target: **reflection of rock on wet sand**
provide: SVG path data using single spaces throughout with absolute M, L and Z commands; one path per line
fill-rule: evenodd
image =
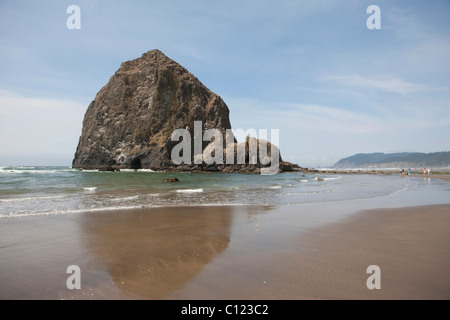
M 226 249 L 230 240 L 230 230 L 233 207 L 199 207 L 187 208 L 174 207 L 172 208 L 157 208 L 99 214 L 86 215 L 82 223 L 86 247 L 94 257 L 94 261 L 105 265 L 116 286 L 126 295 L 133 298 L 161 299 L 181 288 L 215 257 Z

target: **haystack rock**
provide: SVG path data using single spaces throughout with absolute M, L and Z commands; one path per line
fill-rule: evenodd
M 190 171 L 222 171 L 226 166 L 208 165 L 185 165 L 175 166 L 171 159 L 171 150 L 179 141 L 171 141 L 172 132 L 176 129 L 187 129 L 194 138 L 194 121 L 201 121 L 204 129 L 220 129 L 225 140 L 227 129 L 231 129 L 228 107 L 220 97 L 208 89 L 194 76 L 183 67 L 156 49 L 143 54 L 140 58 L 122 63 L 120 67 L 105 86 L 100 90 L 87 109 L 83 122 L 82 132 L 73 162 L 73 168 L 108 170 L 117 170 L 125 168 L 136 169 L 146 168 L 155 170 Z M 234 172 L 249 171 L 246 165 L 236 165 L 226 171 Z M 254 170 L 262 165 L 252 165 L 250 172 Z M 208 146 L 208 142 L 203 142 L 203 150 Z

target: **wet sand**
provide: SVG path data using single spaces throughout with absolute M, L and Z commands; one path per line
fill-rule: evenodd
M 427 174 L 425 175 L 411 175 L 411 177 L 421 178 L 426 179 L 430 178 L 431 179 L 438 179 L 443 180 L 450 181 L 450 174 L 433 174 L 429 175 Z
M 450 257 L 449 253 L 450 241 L 450 204 L 393 209 L 379 209 L 359 212 L 341 221 L 326 226 L 304 230 L 302 234 L 288 242 L 281 249 L 243 254 L 237 261 L 227 264 L 228 273 L 220 269 L 220 265 L 215 266 L 217 270 L 209 270 L 188 285 L 184 290 L 173 295 L 172 298 L 181 299 L 208 297 L 212 299 L 232 298 L 237 299 L 436 299 L 450 299 Z M 369 276 L 366 272 L 369 265 L 378 265 L 381 270 L 381 290 L 368 290 L 366 283 Z
M 93 212 L 70 215 L 50 216 L 4 219 L 0 222 L 0 299 L 162 299 L 188 281 L 216 256 L 226 248 L 230 239 L 231 207 L 200 208 L 190 207 L 174 207 L 136 210 Z M 66 281 L 69 276 L 66 272 L 69 265 L 78 265 L 81 270 L 81 290 L 67 290 Z
M 320 226 L 310 225 L 297 214 L 301 207 L 293 206 L 277 208 L 251 206 L 233 207 L 187 207 L 144 209 L 129 211 L 95 212 L 71 215 L 2 219 L 0 223 L 0 299 L 450 299 L 450 233 L 450 204 L 394 209 L 381 209 L 359 212 L 338 221 Z M 66 286 L 66 268 L 73 263 L 81 267 L 81 290 L 69 290 Z M 381 269 L 381 290 L 369 290 L 366 286 L 368 265 L 378 265 Z

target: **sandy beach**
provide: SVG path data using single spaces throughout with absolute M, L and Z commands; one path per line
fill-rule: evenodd
M 284 275 L 269 280 L 278 292 L 277 296 L 286 299 L 298 297 L 320 299 L 450 299 L 450 277 L 447 271 L 450 266 L 450 257 L 448 253 L 450 238 L 447 231 L 450 224 L 450 205 L 437 205 L 396 209 L 372 210 L 360 212 L 345 220 L 326 227 L 314 229 L 298 239 L 298 251 L 288 252 L 269 268 L 273 274 Z M 378 265 L 381 270 L 381 290 L 368 290 L 366 284 L 367 277 L 366 270 L 369 265 Z
M 1 48 L 0 71 L 0 300 L 152 300 L 146 313 L 171 319 L 267 315 L 267 319 L 308 316 L 297 300 L 450 300 L 450 18 L 450 0 L 424 1 L 216 1 L 203 0 L 188 4 L 182 1 L 0 1 Z M 256 311 L 266 300 L 271 313 Z M 294 305 L 292 311 L 275 305 Z M 216 313 L 206 305 L 216 305 Z
M 236 207 L 181 207 L 87 213 L 70 215 L 4 219 L 0 225 L 1 244 L 0 251 L 0 299 L 450 299 L 450 262 L 449 249 L 450 204 L 392 209 L 381 209 L 358 212 L 336 222 L 310 227 L 306 221 L 291 219 L 300 208 L 295 206 L 277 208 L 252 206 Z M 81 270 L 81 290 L 68 290 L 66 285 L 68 265 L 78 265 Z M 368 265 L 378 265 L 381 270 L 381 290 L 369 290 L 366 286 Z

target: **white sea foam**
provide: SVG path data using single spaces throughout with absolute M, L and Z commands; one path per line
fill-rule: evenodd
M 30 173 L 36 174 L 53 173 L 58 171 L 56 170 L 26 170 L 14 168 L 2 168 L 4 169 L 0 170 L 0 173 L 7 174 L 11 174 L 11 173 L 15 174 L 19 174 Z
M 315 181 L 319 181 L 319 179 L 323 179 L 324 181 L 335 180 L 343 178 L 341 177 L 333 177 L 329 178 L 325 177 L 323 178 L 315 177 L 314 179 Z
M 203 189 L 201 188 L 197 188 L 199 189 L 181 189 L 175 191 L 178 193 L 194 193 L 203 192 Z
M 98 188 L 96 187 L 84 187 L 83 189 L 88 192 L 93 192 Z
M 30 169 L 17 169 L 16 167 L 12 168 L 6 168 L 6 170 L 5 167 L 0 170 L 0 173 L 4 173 L 3 174 L 7 173 L 12 174 L 10 173 L 17 174 L 45 174 L 63 172 L 72 172 L 77 170 L 71 169 L 50 169 L 46 170 Z
M 37 168 L 33 166 L 26 167 L 28 166 L 0 166 L 0 170 L 2 170 L 6 168 L 9 168 L 6 170 L 13 170 L 18 169 L 16 170 L 25 169 L 33 169 Z
M 293 196 L 296 195 L 307 195 L 320 194 L 334 192 L 334 190 L 332 189 L 330 190 L 312 191 L 298 192 L 294 192 L 286 193 L 285 195 Z
M 279 186 L 272 186 L 268 188 L 272 189 L 280 189 L 283 187 Z
M 78 209 L 60 210 L 42 211 L 26 212 L 8 213 L 0 214 L 0 218 L 17 218 L 26 217 L 47 216 L 60 215 L 79 214 L 93 212 L 101 212 L 114 211 L 127 210 L 146 209 L 168 207 L 178 207 L 181 205 L 173 204 L 157 205 L 153 205 L 145 204 L 147 205 L 125 206 L 116 206 L 108 207 L 90 208 Z M 181 206 L 190 207 L 199 207 L 197 206 L 206 207 L 240 206 L 252 206 L 252 204 L 239 203 L 233 204 L 235 203 L 196 203 L 194 204 L 184 204 Z
M 319 194 L 322 192 L 318 191 L 313 191 L 309 192 L 293 192 L 287 193 L 285 194 L 291 196 L 298 195 L 314 194 Z
M 305 179 L 301 180 L 300 181 L 304 183 L 309 181 Z
M 0 199 L 0 202 L 13 202 L 32 201 L 47 200 L 54 199 L 58 199 L 67 197 L 67 195 L 61 195 L 57 196 L 51 196 L 33 197 L 15 198 L 4 199 Z
M 322 178 L 325 180 L 335 180 L 342 179 L 342 176 L 338 176 L 338 177 Z
M 138 170 L 132 169 L 120 169 L 120 172 L 137 172 L 135 171 L 140 172 L 155 172 L 154 170 L 148 169 L 136 169 Z
M 110 199 L 113 201 L 125 201 L 134 200 L 139 198 L 139 195 L 134 195 L 136 196 L 123 197 Z
M 235 206 L 253 206 L 256 204 L 247 203 L 249 204 L 243 203 L 196 203 L 194 204 L 183 204 L 183 206 L 188 207 L 216 207 Z M 158 206 L 161 207 L 176 207 L 179 205 L 165 205 L 163 206 Z
M 24 212 L 4 214 L 0 214 L 0 218 L 14 218 L 25 217 L 44 216 L 57 215 L 76 214 L 90 212 L 114 211 L 123 210 L 129 210 L 145 208 L 149 208 L 150 206 L 119 206 L 115 207 L 111 207 L 91 208 L 80 209 L 58 210 L 44 211 Z

